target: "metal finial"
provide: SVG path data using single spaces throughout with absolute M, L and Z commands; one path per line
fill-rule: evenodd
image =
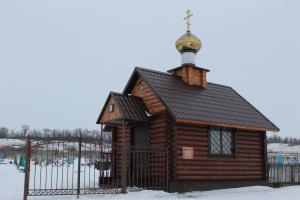
M 184 19 L 187 26 L 187 31 L 190 31 L 190 27 L 191 23 L 190 24 L 190 19 L 193 15 L 193 13 L 188 9 L 187 8 L 186 17 Z

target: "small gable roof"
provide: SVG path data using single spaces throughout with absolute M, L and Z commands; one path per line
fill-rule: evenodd
M 110 98 L 111 97 L 112 97 L 117 105 L 116 106 L 118 107 L 121 114 L 121 119 L 125 119 L 129 121 L 144 122 L 148 121 L 148 117 L 146 113 L 147 109 L 142 99 L 142 98 L 139 97 L 126 95 L 114 92 L 110 92 L 110 93 L 101 112 L 97 121 L 97 123 L 100 123 L 101 118 L 104 113 L 106 107 Z
M 279 128 L 240 95 L 231 87 L 221 85 L 212 83 L 208 83 L 206 89 L 203 89 L 196 86 L 191 86 L 185 83 L 178 77 L 169 73 L 162 72 L 136 67 L 129 81 L 124 90 L 123 94 L 129 94 L 134 86 L 136 79 L 140 76 L 145 81 L 166 107 L 175 120 L 180 119 L 184 119 L 194 121 L 200 121 L 204 124 L 208 122 L 221 125 L 228 125 L 232 127 L 240 127 L 268 131 L 279 131 Z

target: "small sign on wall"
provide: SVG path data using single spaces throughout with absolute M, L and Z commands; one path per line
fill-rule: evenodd
M 192 147 L 182 147 L 182 159 L 194 159 L 194 148 Z

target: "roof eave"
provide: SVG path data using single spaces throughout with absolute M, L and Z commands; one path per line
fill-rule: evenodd
M 280 129 L 276 127 L 272 128 L 268 128 L 260 127 L 249 126 L 234 124 L 228 124 L 220 122 L 205 121 L 199 120 L 187 119 L 183 118 L 179 118 L 174 121 L 181 123 L 185 123 L 199 125 L 217 126 L 220 126 L 230 128 L 242 129 L 247 130 L 258 131 L 262 131 L 279 132 L 280 130 Z

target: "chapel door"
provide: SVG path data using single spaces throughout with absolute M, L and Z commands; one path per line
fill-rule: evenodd
M 139 149 L 143 148 L 144 147 L 148 147 L 149 145 L 149 129 L 148 127 L 144 125 L 145 126 L 136 126 L 132 127 L 131 132 L 131 146 L 136 147 Z
M 145 187 L 145 183 L 149 182 L 148 181 L 147 178 L 149 175 L 149 160 L 150 158 L 149 153 L 147 153 L 149 145 L 150 145 L 149 132 L 149 127 L 145 125 L 141 126 L 136 126 L 132 127 L 131 132 L 131 146 L 130 173 L 130 178 L 129 182 L 130 186 L 143 187 Z

